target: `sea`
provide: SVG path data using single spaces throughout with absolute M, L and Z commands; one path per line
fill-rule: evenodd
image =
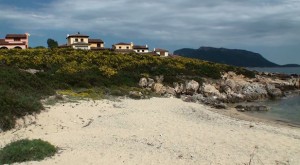
M 290 95 L 286 97 L 280 98 L 282 99 L 264 101 L 262 102 L 257 102 L 257 104 L 269 106 L 270 110 L 266 112 L 247 112 L 249 115 L 261 118 L 273 120 L 288 123 L 299 126 L 300 128 L 300 95 L 294 94 L 295 95 Z M 246 68 L 250 70 L 255 70 L 261 72 L 277 73 L 292 74 L 296 74 L 300 75 L 300 67 L 282 67 L 278 68 Z

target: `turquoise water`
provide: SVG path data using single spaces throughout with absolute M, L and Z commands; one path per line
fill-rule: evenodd
M 256 67 L 252 68 L 246 68 L 250 70 L 255 70 L 261 72 L 277 73 L 292 74 L 300 74 L 300 67 L 270 67 L 272 68 L 265 67 L 263 68 L 259 67 Z
M 261 102 L 257 102 L 254 104 L 264 105 L 268 106 L 272 109 L 266 112 L 247 112 L 249 115 L 261 118 L 269 119 L 279 121 L 295 124 L 300 126 L 300 95 L 295 95 L 297 96 L 290 96 L 277 100 L 272 100 Z

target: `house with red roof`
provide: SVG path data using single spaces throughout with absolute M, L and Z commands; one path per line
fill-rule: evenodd
M 169 56 L 169 51 L 164 49 L 158 48 L 154 48 L 154 51 L 153 52 L 158 55 L 162 57 L 166 57 Z
M 5 38 L 4 39 L 0 39 L 0 49 L 27 49 L 29 46 L 29 40 L 28 40 L 30 35 L 27 33 L 23 34 L 7 34 Z
M 99 39 L 90 39 L 88 35 L 82 34 L 81 35 L 79 31 L 77 34 L 67 35 L 67 44 L 59 46 L 59 47 L 63 48 L 64 47 L 70 47 L 74 49 L 92 50 L 100 50 L 105 49 L 103 40 Z

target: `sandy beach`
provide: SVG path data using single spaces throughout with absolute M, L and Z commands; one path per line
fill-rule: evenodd
M 265 123 L 258 121 L 247 121 L 221 114 L 204 105 L 193 103 L 188 103 L 176 98 L 153 98 L 145 100 L 124 99 L 89 101 L 62 103 L 47 107 L 45 111 L 35 116 L 28 116 L 23 123 L 19 121 L 20 127 L 0 134 L 0 148 L 13 141 L 26 138 L 31 139 L 40 139 L 48 141 L 59 148 L 59 153 L 40 162 L 27 162 L 21 164 L 40 164 L 44 165 L 63 164 L 126 164 L 130 165 L 139 164 L 180 164 L 184 165 L 199 164 L 203 165 L 210 164 L 232 165 L 237 164 L 243 165 L 247 164 L 270 165 L 274 164 L 287 165 L 300 165 L 300 128 Z

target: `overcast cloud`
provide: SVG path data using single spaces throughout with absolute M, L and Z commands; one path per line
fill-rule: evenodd
M 111 1 L 103 0 L 54 0 L 41 3 L 42 1 L 30 0 L 34 7 L 21 5 L 14 3 L 7 3 L 3 0 L 0 0 L 0 21 L 4 23 L 0 25 L 0 33 L 9 32 L 8 27 L 20 31 L 29 31 L 33 36 L 49 36 L 49 33 L 65 34 L 62 36 L 55 36 L 57 41 L 65 42 L 65 35 L 69 33 L 74 33 L 78 31 L 89 34 L 94 34 L 98 37 L 106 36 L 107 47 L 116 42 L 125 40 L 142 42 L 141 44 L 152 43 L 152 46 L 160 46 L 172 50 L 187 47 L 211 46 L 248 49 L 262 54 L 269 59 L 278 63 L 300 63 L 300 59 L 298 55 L 300 48 L 300 0 L 212 0 L 175 0 L 171 1 L 163 0 L 142 1 L 136 0 L 115 0 Z M 291 57 L 291 62 L 286 59 L 287 56 Z M 286 55 L 281 54 L 286 48 Z M 32 43 L 37 45 L 41 45 L 45 43 Z

